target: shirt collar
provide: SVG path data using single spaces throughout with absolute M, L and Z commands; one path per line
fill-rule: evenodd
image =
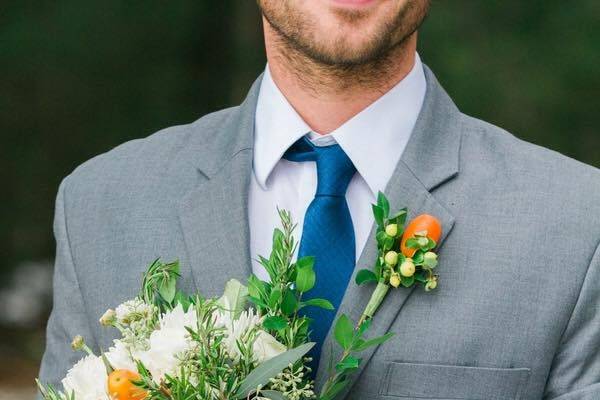
M 261 84 L 256 110 L 254 154 L 254 172 L 260 186 L 266 190 L 269 176 L 285 152 L 293 143 L 306 134 L 317 145 L 325 145 L 337 142 L 353 162 L 357 170 L 374 194 L 385 189 L 405 148 L 415 124 L 425 96 L 426 82 L 422 64 L 417 53 L 413 68 L 406 77 L 378 99 L 328 135 L 315 134 L 289 103 L 273 81 L 267 64 Z

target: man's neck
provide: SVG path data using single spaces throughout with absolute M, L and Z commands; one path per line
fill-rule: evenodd
M 290 103 L 312 130 L 320 134 L 330 133 L 367 107 L 401 81 L 411 70 L 415 64 L 416 41 L 416 33 L 381 59 L 373 63 L 342 68 L 318 63 L 291 47 L 266 25 L 265 30 L 265 43 L 270 72 L 275 83 Z

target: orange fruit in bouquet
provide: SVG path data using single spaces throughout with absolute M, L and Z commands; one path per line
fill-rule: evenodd
M 146 398 L 147 392 L 143 389 L 135 385 L 133 382 L 140 380 L 140 375 L 138 373 L 124 369 L 117 369 L 110 373 L 108 377 L 108 389 L 111 399 L 116 400 L 142 400 Z
M 410 238 L 414 237 L 415 233 L 426 232 L 426 236 L 428 237 L 437 243 L 441 237 L 442 229 L 440 221 L 432 215 L 426 214 L 421 214 L 414 218 L 406 227 L 401 240 L 401 251 L 404 256 L 408 257 L 412 257 L 416 251 L 416 249 L 406 247 L 406 241 Z

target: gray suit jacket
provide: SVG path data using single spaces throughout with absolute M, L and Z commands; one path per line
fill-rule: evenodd
M 428 294 L 420 288 L 391 291 L 376 316 L 371 335 L 396 332 L 391 341 L 364 353 L 361 368 L 347 391 L 349 399 L 467 399 L 471 400 L 556 399 L 600 399 L 600 171 L 550 150 L 523 141 L 494 126 L 460 113 L 430 71 L 426 69 L 427 95 L 413 134 L 386 190 L 393 208 L 409 207 L 410 217 L 420 213 L 434 214 L 442 221 L 444 233 L 439 245 L 439 288 Z M 56 202 L 55 229 L 57 253 L 54 283 L 54 308 L 47 327 L 47 347 L 41 370 L 42 381 L 58 382 L 79 355 L 68 348 L 73 335 L 82 334 L 93 348 L 108 348 L 115 332 L 100 327 L 97 320 L 106 309 L 136 295 L 145 266 L 156 257 L 182 260 L 183 288 L 210 296 L 219 294 L 229 277 L 245 278 L 250 272 L 247 205 L 252 168 L 253 121 L 260 77 L 241 105 L 212 113 L 190 124 L 168 128 L 146 138 L 128 142 L 81 165 L 61 183 Z M 340 309 L 357 320 L 373 288 L 350 284 Z M 372 238 L 357 264 L 367 268 L 375 259 L 375 244 Z M 330 352 L 331 336 L 323 348 Z

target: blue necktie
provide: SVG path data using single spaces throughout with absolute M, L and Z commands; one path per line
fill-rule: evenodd
M 356 171 L 353 163 L 338 144 L 321 147 L 314 145 L 304 136 L 294 144 L 284 155 L 285 159 L 296 162 L 311 161 L 316 162 L 317 172 L 317 187 L 315 197 L 307 208 L 303 224 L 303 231 L 297 257 L 315 256 L 316 285 L 306 293 L 305 298 L 324 298 L 330 301 L 337 311 L 355 267 L 355 238 L 353 225 L 345 195 L 349 184 Z M 322 345 L 335 317 L 335 312 L 315 307 L 304 307 L 301 313 L 312 319 L 310 337 L 316 344 L 309 354 L 313 359 L 311 365 L 314 375 L 318 366 Z

